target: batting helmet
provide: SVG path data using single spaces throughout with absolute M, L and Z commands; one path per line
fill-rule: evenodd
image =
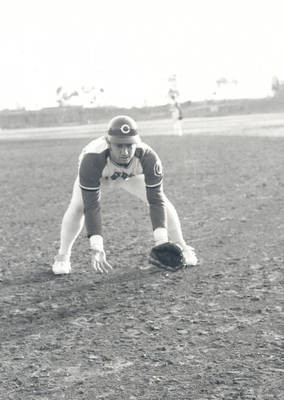
M 141 140 L 138 134 L 136 122 L 132 118 L 125 115 L 120 115 L 113 118 L 109 123 L 107 133 L 107 137 L 110 143 L 123 144 L 128 144 L 139 143 Z

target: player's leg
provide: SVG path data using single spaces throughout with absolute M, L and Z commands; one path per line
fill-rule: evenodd
M 180 119 L 178 122 L 178 126 L 179 136 L 182 136 L 183 134 L 182 126 L 182 122 Z
M 167 215 L 167 219 L 169 239 L 174 242 L 180 244 L 183 248 L 186 244 L 183 238 L 180 221 L 177 213 L 175 208 L 165 195 L 165 202 Z M 146 194 L 144 179 L 143 175 L 139 175 L 131 178 L 123 183 L 121 187 L 130 193 L 139 198 L 148 205 Z
M 70 259 L 72 247 L 75 241 L 82 229 L 84 224 L 83 202 L 81 192 L 79 185 L 78 176 L 74 184 L 73 188 L 72 197 L 68 207 L 63 217 L 61 226 L 60 241 L 60 247 L 54 263 L 52 269 L 55 274 L 60 274 L 69 273 L 71 270 Z
M 59 254 L 66 255 L 70 255 L 71 253 L 72 247 L 75 241 L 82 229 L 84 224 L 84 209 L 82 196 L 80 187 L 79 186 L 79 181 L 77 176 L 74 184 L 73 189 L 71 200 L 67 209 L 63 217 L 61 228 L 61 238 L 60 245 Z
M 191 247 L 187 245 L 183 237 L 180 220 L 178 216 L 177 212 L 173 204 L 169 200 L 165 194 L 165 201 L 167 216 L 168 232 L 169 240 L 180 245 L 184 251 L 184 254 L 189 265 L 197 265 L 197 260 L 194 251 Z M 139 175 L 131 178 L 123 183 L 121 187 L 130 193 L 139 198 L 148 205 L 146 194 L 144 179 L 143 175 Z
M 175 133 L 177 136 L 181 136 L 183 135 L 182 126 L 181 120 L 178 120 L 178 119 L 174 121 L 174 129 Z

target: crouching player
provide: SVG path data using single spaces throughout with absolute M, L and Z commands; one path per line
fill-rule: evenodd
M 149 205 L 150 217 L 153 230 L 153 237 L 155 245 L 160 244 L 169 240 L 177 244 L 182 248 L 187 265 L 197 265 L 197 259 L 193 248 L 187 245 L 183 237 L 180 222 L 176 210 L 163 191 L 163 172 L 161 162 L 157 154 L 147 144 L 143 143 L 138 133 L 136 123 L 131 117 L 121 115 L 113 118 L 109 124 L 106 135 L 91 141 L 83 150 L 79 158 L 79 173 L 74 185 L 71 201 L 64 215 L 61 226 L 60 247 L 52 268 L 53 274 L 67 274 L 71 272 L 70 258 L 72 247 L 84 224 L 89 238 L 92 257 L 92 264 L 95 270 L 101 273 L 106 273 L 113 268 L 106 259 L 103 240 L 100 201 L 100 193 L 105 185 L 122 188 L 131 194 L 139 198 Z

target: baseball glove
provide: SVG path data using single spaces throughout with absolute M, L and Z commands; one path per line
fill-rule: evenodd
M 186 264 L 181 247 L 171 242 L 167 242 L 162 244 L 155 246 L 151 249 L 149 260 L 149 262 L 159 268 L 173 272 L 180 270 L 182 268 L 186 267 Z

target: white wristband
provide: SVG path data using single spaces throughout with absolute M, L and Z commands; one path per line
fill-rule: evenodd
M 90 248 L 93 250 L 97 250 L 102 251 L 104 250 L 103 245 L 103 237 L 100 235 L 92 235 L 90 238 Z
M 156 228 L 153 232 L 154 237 L 155 245 L 158 245 L 163 243 L 168 242 L 168 233 L 166 228 L 159 227 L 161 228 Z

